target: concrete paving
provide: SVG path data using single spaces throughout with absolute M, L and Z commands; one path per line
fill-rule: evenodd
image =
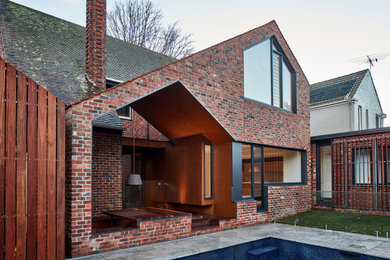
M 77 258 L 76 259 L 90 260 L 95 259 L 114 260 L 131 259 L 173 259 L 231 246 L 257 240 L 264 238 L 271 237 L 320 246 L 336 249 L 350 251 L 390 259 L 390 239 L 378 238 L 372 236 L 335 231 L 327 231 L 320 229 L 280 224 L 273 224 L 269 223 L 214 233 L 154 244 L 115 251 Z

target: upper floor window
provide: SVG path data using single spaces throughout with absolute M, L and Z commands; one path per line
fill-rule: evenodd
M 359 105 L 358 108 L 358 130 L 362 130 L 362 124 L 363 126 L 362 119 L 362 106 Z
M 131 109 L 130 105 L 128 105 L 123 107 L 122 107 L 118 109 L 117 108 L 117 113 L 119 117 L 119 118 L 128 120 L 132 120 L 133 116 L 132 107 Z
M 381 116 L 377 114 L 376 117 L 376 128 L 378 128 L 382 127 L 382 120 Z
M 275 37 L 271 37 L 244 50 L 244 96 L 257 101 L 294 112 L 296 111 L 296 90 L 295 73 L 286 56 L 277 41 Z

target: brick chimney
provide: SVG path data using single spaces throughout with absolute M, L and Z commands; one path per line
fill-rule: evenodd
M 95 88 L 96 91 L 101 91 L 106 89 L 106 0 L 87 0 L 86 11 L 86 72 L 90 86 Z

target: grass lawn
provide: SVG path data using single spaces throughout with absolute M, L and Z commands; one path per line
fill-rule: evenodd
M 357 233 L 373 235 L 376 236 L 376 231 L 379 231 L 379 236 L 385 237 L 388 231 L 390 237 L 390 216 L 386 216 L 362 214 L 346 213 L 344 212 L 330 211 L 312 210 L 310 211 L 301 213 L 276 221 L 279 223 L 294 225 L 294 220 L 297 220 L 297 225 L 324 229 L 326 224 L 329 231 L 330 230 L 334 230 Z

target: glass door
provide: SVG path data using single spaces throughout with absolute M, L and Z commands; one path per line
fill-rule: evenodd
M 324 143 L 317 144 L 317 163 L 316 167 L 317 177 L 317 198 L 319 202 L 330 202 L 332 198 L 332 158 L 331 145 L 329 141 Z

